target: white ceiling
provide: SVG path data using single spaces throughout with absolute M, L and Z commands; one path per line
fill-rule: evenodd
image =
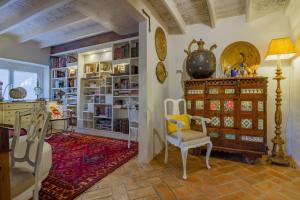
M 210 25 L 213 29 L 216 25 L 218 19 L 234 16 L 241 15 L 246 15 L 246 21 L 249 22 L 269 14 L 273 12 L 282 11 L 287 7 L 289 0 L 142 0 L 149 3 L 151 11 L 157 14 L 164 23 L 164 24 L 171 33 L 183 33 L 183 27 L 187 25 L 200 23 Z M 175 4 L 176 9 L 174 9 L 172 4 Z
M 138 32 L 138 23 L 142 18 L 137 16 L 138 11 L 134 9 L 131 0 L 0 0 L 0 34 L 12 34 L 18 37 L 20 42 L 35 41 L 40 43 L 41 47 L 47 47 L 87 37 L 106 32 L 113 31 L 121 35 Z M 223 18 L 245 14 L 247 23 L 273 12 L 284 10 L 287 6 L 289 0 L 139 0 L 144 1 L 153 14 L 159 18 L 170 34 L 184 33 L 186 25 L 202 23 L 210 26 L 213 28 L 217 26 L 217 21 Z
M 87 37 L 106 32 L 113 31 L 122 35 L 137 32 L 138 30 L 138 20 L 133 17 L 127 12 L 125 2 L 124 0 L 0 0 L 0 34 L 8 33 L 17 36 L 20 42 L 26 42 L 32 40 L 40 43 L 41 47 L 47 47 Z

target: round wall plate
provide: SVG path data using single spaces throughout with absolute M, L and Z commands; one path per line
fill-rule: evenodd
M 160 83 L 164 83 L 164 82 L 166 79 L 168 75 L 168 71 L 167 73 L 164 63 L 160 61 L 160 63 L 159 61 L 156 67 L 156 76 L 158 80 Z
M 228 69 L 230 66 L 230 69 L 233 68 L 239 69 L 241 63 L 244 63 L 248 69 L 247 71 L 254 73 L 258 67 L 260 63 L 260 55 L 258 49 L 252 44 L 248 42 L 244 41 L 239 41 L 231 44 L 226 47 L 222 53 L 220 63 L 222 71 L 225 73 Z
M 155 42 L 156 52 L 158 57 L 160 61 L 164 61 L 166 57 L 167 53 L 167 43 L 166 36 L 162 28 L 160 27 L 159 26 L 156 30 L 155 35 Z

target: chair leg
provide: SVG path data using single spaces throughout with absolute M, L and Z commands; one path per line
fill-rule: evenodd
M 168 160 L 168 142 L 166 137 L 165 139 L 165 164 L 167 164 Z
M 186 167 L 187 159 L 188 149 L 182 148 L 181 149 L 182 160 L 183 166 L 183 179 L 187 179 L 186 171 Z
M 128 148 L 130 148 L 131 142 L 131 130 L 129 130 L 128 139 Z
M 136 140 L 137 143 L 138 141 L 138 129 L 136 129 L 135 132 L 136 136 L 135 134 Z
M 212 148 L 212 144 L 211 140 L 208 144 L 207 142 L 207 146 L 206 159 L 206 163 L 207 169 L 210 169 L 211 167 L 209 164 L 209 159 L 211 152 Z
M 36 183 L 34 188 L 33 195 L 33 200 L 39 200 L 39 193 L 40 187 L 40 183 Z

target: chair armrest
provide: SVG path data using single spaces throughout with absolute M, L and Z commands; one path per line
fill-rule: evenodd
M 210 123 L 211 120 L 209 118 L 205 118 L 200 116 L 195 116 L 189 115 L 189 118 L 195 120 L 199 120 L 200 121 L 201 119 L 201 122 Z
M 189 118 L 195 120 L 200 124 L 200 122 L 201 122 L 203 133 L 207 135 L 207 132 L 206 123 L 210 123 L 211 120 L 209 118 L 205 118 L 200 116 L 193 116 L 189 115 Z

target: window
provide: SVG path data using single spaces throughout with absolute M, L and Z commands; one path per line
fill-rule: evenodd
M 5 88 L 9 83 L 9 70 L 5 69 L 0 69 L 0 81 L 3 82 L 2 91 L 2 95 L 3 93 Z M 8 97 L 8 92 L 9 88 L 7 88 L 5 93 L 4 96 L 5 94 L 4 98 L 7 99 Z
M 26 96 L 23 100 L 35 100 L 36 96 L 34 90 L 37 85 L 37 82 L 39 82 L 39 85 L 42 89 L 42 93 L 40 97 L 43 98 L 47 98 L 49 94 L 49 84 L 47 84 L 49 80 L 49 69 L 45 66 L 37 66 L 16 62 L 12 62 L 0 59 L 0 81 L 3 82 L 2 93 L 4 93 L 5 86 L 8 86 L 5 92 L 4 96 L 4 100 L 13 100 L 9 96 L 9 91 L 11 88 L 22 87 L 26 90 Z
M 36 97 L 35 93 L 34 92 L 34 88 L 37 86 L 38 74 L 34 72 L 16 71 L 13 72 L 13 77 L 14 81 L 13 84 L 14 88 L 17 87 L 22 87 L 26 90 L 27 94 L 26 99 L 35 99 Z

